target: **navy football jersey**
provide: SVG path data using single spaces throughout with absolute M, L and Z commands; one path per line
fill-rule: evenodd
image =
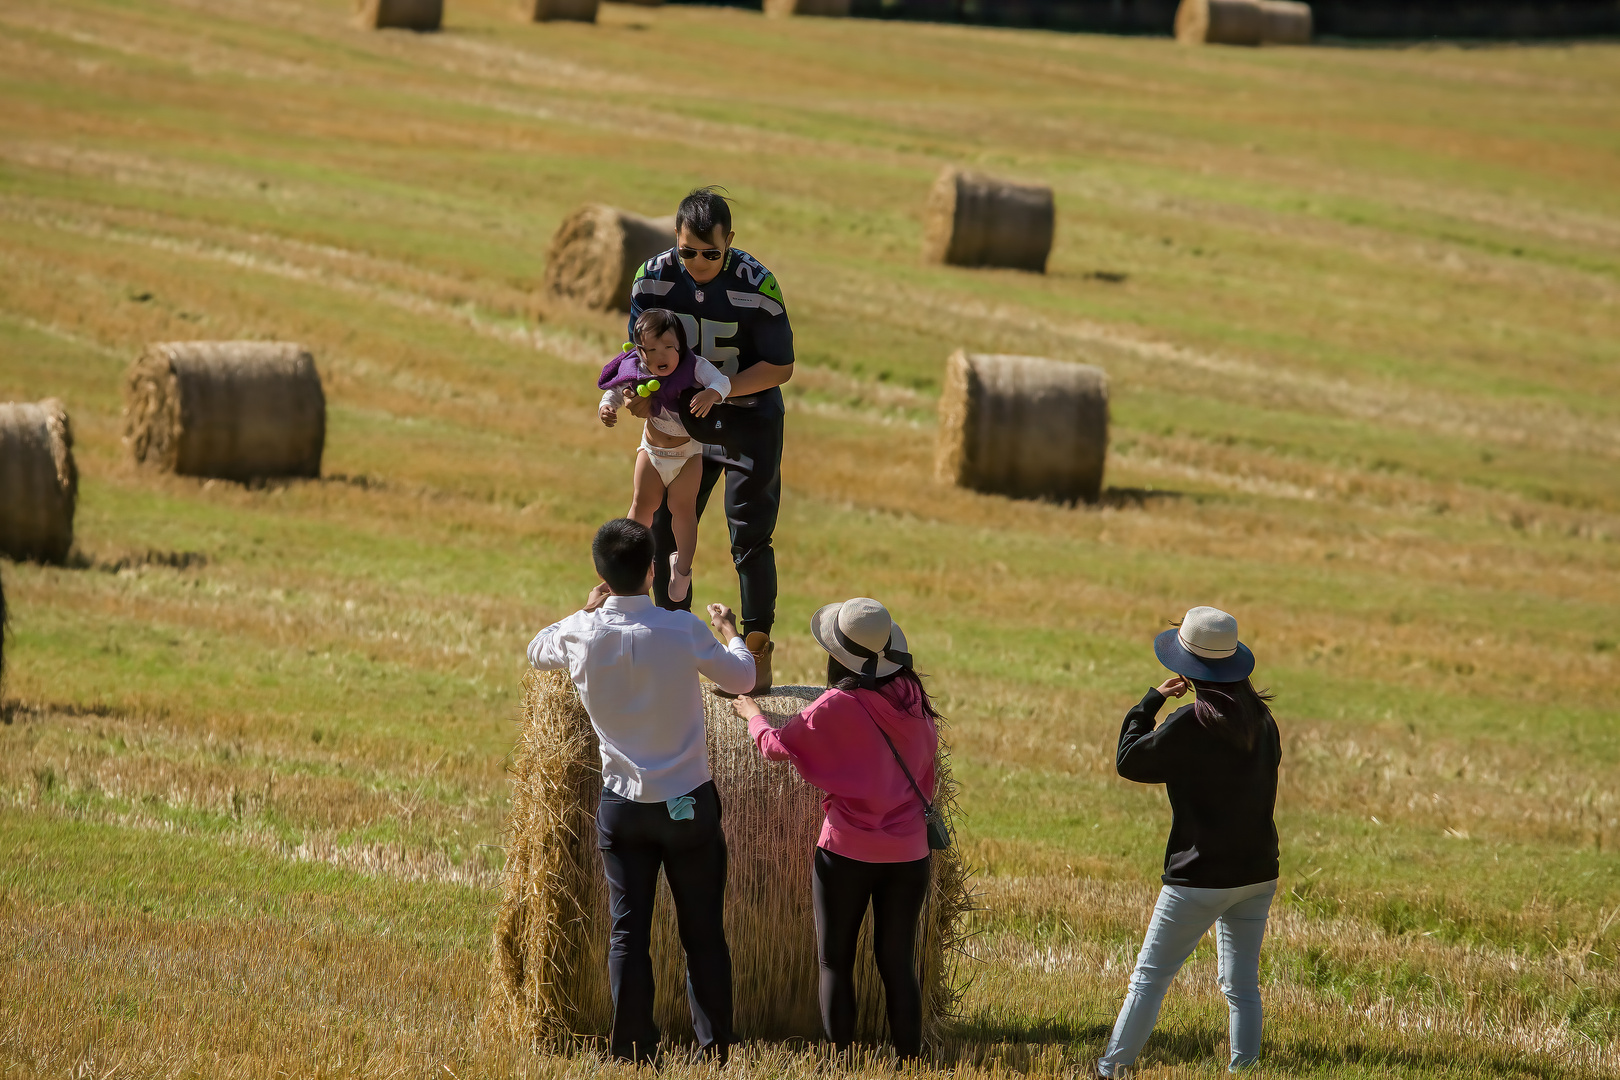
M 758 363 L 782 365 L 794 363 L 792 332 L 779 286 L 773 274 L 743 250 L 731 247 L 726 253 L 720 274 L 710 282 L 699 286 L 681 265 L 674 248 L 652 258 L 640 267 L 632 285 L 629 323 L 632 335 L 636 318 L 647 308 L 665 308 L 677 314 L 684 324 L 689 345 L 729 377 Z M 728 399 L 729 404 L 781 413 L 783 406 L 779 387 L 758 394 Z

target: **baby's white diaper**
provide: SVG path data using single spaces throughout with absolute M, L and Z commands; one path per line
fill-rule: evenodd
M 663 447 L 651 445 L 644 432 L 639 449 L 645 451 L 666 487 L 672 483 L 688 460 L 701 455 L 703 451 L 703 444 L 691 439 L 676 447 Z

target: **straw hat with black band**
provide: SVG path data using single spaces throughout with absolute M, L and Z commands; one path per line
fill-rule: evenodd
M 862 688 L 876 689 L 877 681 L 913 665 L 904 634 L 883 605 L 870 598 L 858 597 L 839 603 L 829 604 L 816 611 L 811 620 L 811 633 L 818 644 L 843 666 L 860 677 Z
M 1240 682 L 1251 674 L 1255 666 L 1254 654 L 1239 640 L 1237 620 L 1231 615 L 1214 607 L 1200 606 L 1189 610 L 1179 626 L 1158 634 L 1154 644 L 1156 656 L 1165 667 L 1179 675 L 1205 682 L 1220 683 Z

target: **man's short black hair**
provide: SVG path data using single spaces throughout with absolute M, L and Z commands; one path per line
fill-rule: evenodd
M 628 518 L 609 520 L 596 533 L 592 547 L 593 560 L 598 574 L 616 595 L 635 595 L 642 591 L 655 556 L 654 543 L 650 529 Z
M 725 234 L 732 230 L 732 217 L 728 200 L 711 185 L 692 190 L 680 203 L 676 215 L 676 234 L 684 227 L 700 238 L 712 240 L 723 240 Z

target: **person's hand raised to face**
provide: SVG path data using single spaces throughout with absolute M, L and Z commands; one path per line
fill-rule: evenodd
M 1172 698 L 1179 698 L 1185 695 L 1191 688 L 1190 682 L 1183 676 L 1177 675 L 1167 680 L 1156 688 L 1161 695 Z

